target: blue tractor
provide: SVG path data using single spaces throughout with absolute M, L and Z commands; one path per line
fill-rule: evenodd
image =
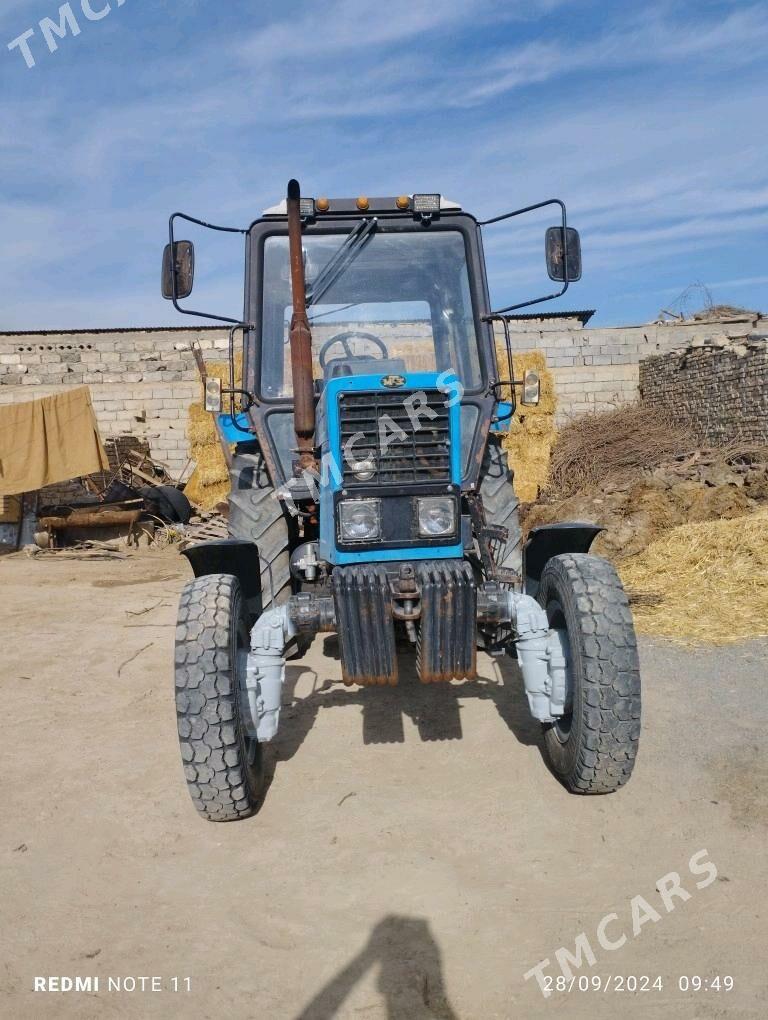
M 231 474 L 227 540 L 200 543 L 186 550 L 194 575 L 181 595 L 175 653 L 178 733 L 189 791 L 199 812 L 212 822 L 245 818 L 257 810 L 265 783 L 261 747 L 278 733 L 286 658 L 301 654 L 319 631 L 337 633 L 344 683 L 362 685 L 398 683 L 398 662 L 411 646 L 419 679 L 425 683 L 473 679 L 479 650 L 516 659 L 531 714 L 544 725 L 543 744 L 552 770 L 573 793 L 610 793 L 628 781 L 636 756 L 640 725 L 640 681 L 635 636 L 627 599 L 613 566 L 588 551 L 600 528 L 583 522 L 534 528 L 523 548 L 513 477 L 501 440 L 517 403 L 537 403 L 540 379 L 532 371 L 515 378 L 508 313 L 561 294 L 581 275 L 580 241 L 558 199 L 482 222 L 438 194 L 349 199 L 305 198 L 292 180 L 285 200 L 245 229 L 246 287 L 243 321 L 230 319 L 230 384 L 205 378 L 206 408 L 214 413 Z M 556 207 L 559 223 L 545 232 L 548 275 L 561 285 L 557 293 L 492 312 L 482 246 L 482 226 L 548 206 Z M 175 236 L 178 220 L 211 226 L 184 214 L 173 214 L 163 265 L 163 293 L 180 311 L 203 316 L 181 305 L 193 289 L 194 247 Z M 503 373 L 497 363 L 495 325 L 506 340 Z M 241 337 L 242 373 L 234 370 Z

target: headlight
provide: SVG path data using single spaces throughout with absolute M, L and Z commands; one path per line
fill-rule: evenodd
M 427 497 L 417 499 L 417 511 L 419 534 L 424 537 L 434 538 L 453 534 L 456 529 L 456 500 L 451 497 Z
M 375 499 L 341 501 L 338 506 L 339 537 L 342 542 L 366 542 L 374 540 L 380 537 L 381 525 L 380 500 Z

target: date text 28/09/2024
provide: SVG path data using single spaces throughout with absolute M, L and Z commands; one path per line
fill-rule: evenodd
M 699 991 L 726 992 L 733 991 L 734 979 L 731 975 L 679 975 L 676 980 L 665 979 L 660 975 L 613 975 L 607 976 L 582 974 L 567 978 L 563 975 L 544 975 L 543 980 L 548 993 L 591 992 L 621 992 L 638 993 L 656 991 L 660 992 L 675 984 L 680 992 Z

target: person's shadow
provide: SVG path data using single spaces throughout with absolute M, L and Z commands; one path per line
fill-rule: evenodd
M 444 984 L 440 950 L 425 919 L 392 915 L 384 918 L 373 929 L 367 942 L 356 956 L 324 986 L 296 1016 L 295 1020 L 330 1020 L 335 1017 L 354 988 L 372 967 L 378 969 L 377 987 L 384 999 L 389 1020 L 415 1020 L 437 1018 L 444 1020 L 459 1020 L 449 1001 Z

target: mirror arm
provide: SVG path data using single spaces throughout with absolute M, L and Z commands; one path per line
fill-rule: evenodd
M 175 260 L 176 247 L 174 227 L 176 218 L 216 231 L 227 233 L 238 233 L 245 236 L 248 232 L 240 228 L 231 228 L 214 225 L 179 212 L 175 212 L 169 219 L 169 240 L 171 247 L 171 256 Z M 172 279 L 172 303 L 175 309 L 182 314 L 234 324 L 240 325 L 239 320 L 215 314 L 191 310 L 180 306 L 178 296 L 175 267 L 171 275 Z
M 487 220 L 478 222 L 478 226 L 482 227 L 490 225 L 553 205 L 558 205 L 561 209 L 563 220 L 563 225 L 566 226 L 566 208 L 564 203 L 558 199 L 549 199 L 514 211 L 497 216 Z
M 256 400 L 253 394 L 248 391 L 243 389 L 236 388 L 234 389 L 222 389 L 222 395 L 228 395 L 230 400 L 230 420 L 233 427 L 239 431 L 247 435 L 252 439 L 254 438 L 254 432 L 252 428 L 246 428 L 239 424 L 237 420 L 239 414 L 235 411 L 234 400 L 236 394 L 242 395 L 245 399 L 242 409 L 240 413 L 247 415 L 251 408 L 256 404 Z
M 252 326 L 247 323 L 237 323 L 229 329 L 229 345 L 228 349 L 229 365 L 229 389 L 222 391 L 230 396 L 230 415 L 235 426 L 242 431 L 249 431 L 241 428 L 236 421 L 237 414 L 235 404 L 235 397 L 238 393 L 246 397 L 241 413 L 246 413 L 258 403 L 254 394 L 247 390 L 236 386 L 235 371 L 234 339 L 235 333 L 239 330 L 243 330 L 243 342 L 245 347 L 245 334 Z M 245 364 L 243 364 L 241 374 L 244 378 L 240 381 L 245 382 L 244 376 Z
M 495 311 L 489 315 L 483 317 L 485 322 L 494 319 L 503 319 L 507 313 L 541 303 L 547 302 L 558 298 L 564 295 L 568 289 L 570 282 L 566 280 L 563 287 L 559 292 L 535 299 L 524 302 L 514 304 Z
M 567 213 L 565 203 L 558 199 L 550 199 L 477 223 L 480 228 L 493 224 L 553 205 L 557 205 L 561 211 L 563 238 L 564 280 L 563 287 L 559 292 L 535 299 L 510 305 L 495 311 L 483 317 L 484 322 L 496 319 L 503 321 L 503 316 L 510 312 L 553 300 L 563 296 L 569 288 L 570 282 L 568 275 L 568 250 Z

